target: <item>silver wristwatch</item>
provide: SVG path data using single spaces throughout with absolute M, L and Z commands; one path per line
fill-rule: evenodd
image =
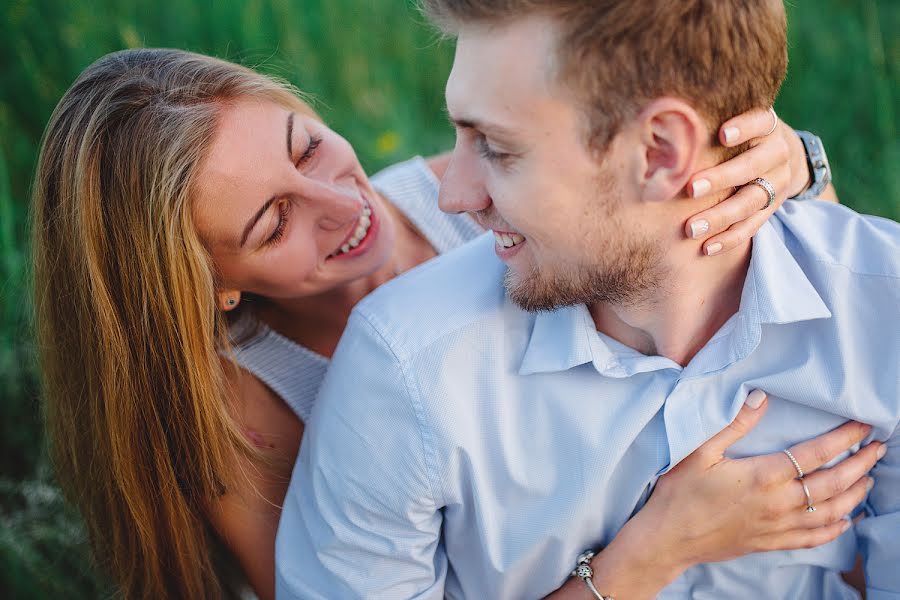
M 591 592 L 597 600 L 616 600 L 611 596 L 603 596 L 596 588 L 593 582 L 593 571 L 590 565 L 591 560 L 596 556 L 596 552 L 592 550 L 586 550 L 576 558 L 576 566 L 571 575 L 581 578 L 588 587 Z
M 821 139 L 812 133 L 804 131 L 794 131 L 800 138 L 804 146 L 811 178 L 811 185 L 804 191 L 789 199 L 794 200 L 808 200 L 817 198 L 832 180 L 830 166 Z

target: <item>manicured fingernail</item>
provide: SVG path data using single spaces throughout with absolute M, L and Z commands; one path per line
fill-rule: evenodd
M 873 478 L 869 477 L 866 483 L 866 487 L 867 491 L 871 491 L 874 486 L 875 483 Z
M 847 531 L 850 527 L 851 523 L 849 520 L 845 519 L 844 522 L 841 527 L 841 531 L 842 533 Z
M 698 219 L 690 224 L 691 234 L 694 239 L 698 238 L 707 233 L 710 229 L 710 225 L 708 221 L 704 219 Z
M 694 181 L 691 185 L 691 192 L 693 197 L 696 198 L 702 196 L 710 191 L 711 187 L 710 181 L 703 179 L 699 179 Z
M 708 256 L 712 256 L 720 252 L 723 247 L 721 243 L 715 242 L 706 246 L 706 253 Z
M 726 143 L 731 143 L 738 139 L 740 135 L 740 130 L 736 127 L 727 127 L 724 131 L 724 135 Z
M 887 450 L 887 446 L 885 445 L 881 445 L 877 451 L 877 456 L 878 460 L 881 460 L 886 454 Z
M 755 410 L 759 408 L 762 404 L 766 398 L 766 393 L 763 391 L 758 389 L 752 391 L 745 400 L 745 404 L 751 408 Z

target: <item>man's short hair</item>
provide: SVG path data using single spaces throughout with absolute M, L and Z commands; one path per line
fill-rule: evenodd
M 426 15 L 446 33 L 454 34 L 462 24 L 476 23 L 488 25 L 507 23 L 531 15 L 547 15 L 559 23 L 558 53 L 555 58 L 557 79 L 578 95 L 588 120 L 587 144 L 596 151 L 604 152 L 623 124 L 635 116 L 652 99 L 670 95 L 689 101 L 714 132 L 726 119 L 751 109 L 771 107 L 785 75 L 787 63 L 786 18 L 781 0 L 420 0 Z

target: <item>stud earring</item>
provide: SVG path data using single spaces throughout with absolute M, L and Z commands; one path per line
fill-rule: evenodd
M 237 302 L 235 298 L 231 297 L 227 300 L 228 307 L 229 306 L 235 306 Z

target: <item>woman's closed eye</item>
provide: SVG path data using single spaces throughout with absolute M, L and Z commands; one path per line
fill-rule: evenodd
M 310 136 L 310 140 L 304 153 L 299 157 L 295 163 L 295 166 L 299 167 L 308 162 L 314 155 L 322 141 L 321 137 L 312 135 L 314 136 Z
M 278 202 L 276 207 L 277 211 L 277 220 L 276 225 L 273 231 L 264 243 L 265 246 L 275 246 L 283 237 L 287 226 L 288 218 L 292 204 L 289 199 L 283 199 Z

